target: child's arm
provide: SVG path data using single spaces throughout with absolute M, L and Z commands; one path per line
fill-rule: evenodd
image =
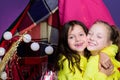
M 100 52 L 100 60 L 99 63 L 100 63 L 100 68 L 104 68 L 104 69 L 101 69 L 102 71 L 101 72 L 105 73 L 106 75 L 109 75 L 113 73 L 111 71 L 113 65 L 111 61 L 110 58 L 115 57 L 116 54 L 118 50 L 118 46 L 113 44 L 103 49 L 102 51 Z M 107 71 L 107 70 L 109 70 Z M 104 69 L 105 69 L 105 70 Z M 109 71 L 110 71 L 110 72 Z M 111 72 L 111 73 L 110 73 Z
M 99 71 L 107 75 L 108 76 L 112 74 L 113 72 L 114 66 L 110 59 L 106 54 L 102 53 L 101 52 L 101 57 L 102 55 L 100 62 L 102 63 L 99 63 Z M 104 61 L 105 59 L 105 63 Z M 103 65 L 103 63 L 104 63 L 104 64 Z
M 108 76 L 112 74 L 114 69 L 114 67 L 111 61 L 107 55 L 105 53 L 105 56 L 103 52 L 102 58 L 103 62 L 105 59 L 104 59 L 105 57 L 107 61 L 107 65 L 110 65 L 108 66 L 110 67 L 106 68 L 102 65 L 99 63 L 99 72 L 95 74 L 94 79 L 95 80 L 107 80 Z M 104 57 L 103 58 L 103 56 L 104 56 Z
M 102 50 L 101 49 L 100 56 L 100 63 L 103 67 L 107 69 L 111 64 L 108 62 L 110 62 L 110 58 L 113 57 L 115 57 L 118 50 L 118 46 L 114 44 L 111 45 L 107 47 Z
M 100 61 L 99 62 L 101 67 L 105 68 L 105 69 L 109 68 L 109 66 L 113 65 L 111 61 L 109 56 L 105 53 L 101 52 L 100 55 Z

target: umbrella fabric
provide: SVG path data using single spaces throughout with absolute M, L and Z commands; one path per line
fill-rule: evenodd
M 114 22 L 112 18 L 110 13 L 109 12 L 107 8 L 103 2 L 102 0 L 74 0 L 76 1 L 70 0 L 59 0 L 59 4 L 58 5 L 59 11 L 60 21 L 61 25 L 62 25 L 68 21 L 73 20 L 77 20 L 81 21 L 85 24 L 86 24 L 89 29 L 90 27 L 93 23 L 94 21 L 99 20 L 103 20 L 111 24 L 114 24 Z

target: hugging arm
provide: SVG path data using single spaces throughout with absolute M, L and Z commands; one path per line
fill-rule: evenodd
M 99 67 L 99 71 L 107 75 L 108 76 L 112 74 L 113 74 L 114 65 L 113 64 L 110 59 L 110 57 L 106 54 L 101 52 L 100 55 Z

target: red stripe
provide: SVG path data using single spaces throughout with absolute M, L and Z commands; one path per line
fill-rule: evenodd
M 17 29 L 21 23 L 23 19 L 27 13 L 30 7 L 30 2 L 29 5 L 28 4 L 21 16 L 19 20 L 11 31 L 13 33 L 15 33 Z

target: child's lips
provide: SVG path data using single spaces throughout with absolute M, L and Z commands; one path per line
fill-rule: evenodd
M 89 42 L 88 41 L 88 46 L 95 46 L 97 44 Z
M 82 43 L 78 43 L 80 44 L 75 44 L 75 47 L 80 47 L 84 44 Z

